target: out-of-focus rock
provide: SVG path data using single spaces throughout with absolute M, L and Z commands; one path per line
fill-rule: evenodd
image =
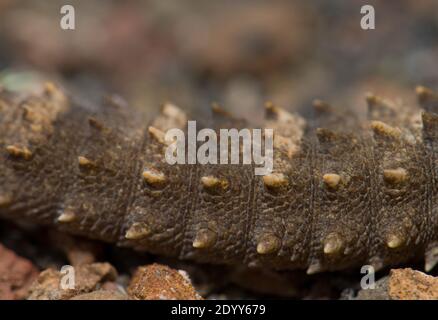
M 163 265 L 157 264 L 151 264 L 153 265 L 143 266 L 138 268 L 135 273 L 128 288 L 128 293 L 132 299 L 149 300 L 171 300 L 175 299 L 190 300 L 198 300 L 203 299 L 194 289 L 186 272 L 175 270 Z
M 74 279 L 73 283 L 67 282 L 69 283 L 63 282 L 63 278 L 68 276 L 66 272 L 60 273 L 62 272 L 52 269 L 43 270 L 30 288 L 30 293 L 27 299 L 34 300 L 66 300 L 85 293 L 89 293 L 102 287 L 105 283 L 114 281 L 117 276 L 116 270 L 109 263 L 93 263 L 95 264 L 81 265 L 73 268 Z
M 308 55 L 310 40 L 309 36 L 312 26 L 309 20 L 312 13 L 297 3 L 274 1 L 256 3 L 226 2 L 204 3 L 204 14 L 191 14 L 187 17 L 178 21 L 179 30 L 177 40 L 181 42 L 179 47 L 183 55 L 187 57 L 195 66 L 216 76 L 223 77 L 238 73 L 265 74 L 283 68 L 288 64 L 304 60 Z
M 438 278 L 427 275 L 421 272 L 408 268 L 402 269 L 391 270 L 388 289 L 390 298 L 392 299 L 405 300 L 421 300 L 438 299 Z
M 269 270 L 259 269 L 242 269 L 240 270 L 236 270 L 231 276 L 231 281 L 241 287 L 251 290 L 251 291 L 266 294 L 271 294 L 284 297 L 296 297 L 303 290 L 302 286 L 304 277 L 299 273 L 289 273 L 283 274 Z
M 11 300 L 22 299 L 26 297 L 28 293 L 29 287 L 38 274 L 38 270 L 31 262 L 24 258 L 18 256 L 12 251 L 0 245 L 0 300 Z
M 408 268 L 404 269 L 395 269 L 391 270 L 390 275 L 376 282 L 376 287 L 374 289 L 360 290 L 357 296 L 357 299 L 366 300 L 432 300 L 438 299 L 438 278 L 427 275 L 421 272 Z
M 52 231 L 50 235 L 57 247 L 63 251 L 67 257 L 68 260 L 71 265 L 76 266 L 84 264 L 91 264 L 97 262 L 97 257 L 101 254 L 102 250 L 102 244 L 94 241 L 77 237 L 60 232 Z
M 78 295 L 70 299 L 71 300 L 128 300 L 128 296 L 125 294 L 118 291 L 108 290 L 97 290 L 92 292 Z
M 390 299 L 388 293 L 388 283 L 389 277 L 387 276 L 377 281 L 376 280 L 375 286 L 374 288 L 364 289 L 360 290 L 357 295 L 356 298 L 348 297 L 346 294 L 345 297 L 347 299 L 370 300 L 386 300 Z

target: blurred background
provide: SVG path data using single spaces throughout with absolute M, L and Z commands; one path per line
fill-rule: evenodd
M 232 0 L 210 1 L 201 0 L 167 1 L 160 0 L 122 1 L 53 0 L 49 1 L 11 0 L 0 0 L 0 72 L 1 84 L 19 88 L 27 86 L 40 77 L 50 77 L 64 82 L 89 99 L 97 99 L 104 92 L 119 93 L 133 105 L 154 110 L 164 101 L 171 101 L 190 111 L 202 112 L 214 101 L 240 116 L 263 117 L 263 103 L 268 100 L 290 110 L 306 111 L 315 97 L 348 107 L 365 108 L 364 95 L 369 92 L 414 103 L 413 89 L 416 84 L 438 87 L 438 0 L 363 1 L 355 0 L 262 1 L 254 0 Z M 360 27 L 360 7 L 365 4 L 374 5 L 376 13 L 376 29 L 364 31 Z M 76 30 L 62 30 L 59 25 L 61 17 L 60 9 L 66 3 L 75 7 Z

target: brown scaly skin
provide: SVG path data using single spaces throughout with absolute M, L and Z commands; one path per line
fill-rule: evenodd
M 423 126 L 420 118 L 421 110 L 400 107 L 374 96 L 368 96 L 369 122 L 352 116 L 340 115 L 327 103 L 315 101 L 315 118 L 308 122 L 268 103 L 266 126 L 275 129 L 274 173 L 263 177 L 254 175 L 254 167 L 241 165 L 168 165 L 164 159 L 163 131 L 173 127 L 185 128 L 188 119 L 182 111 L 171 105 L 165 105 L 150 127 L 146 125 L 141 114 L 110 99 L 100 106 L 94 107 L 77 105 L 54 85 L 48 84 L 43 94 L 25 97 L 3 91 L 0 96 L 0 216 L 8 219 L 32 221 L 39 224 L 52 225 L 64 231 L 158 254 L 211 263 L 236 264 L 284 269 L 306 269 L 309 274 L 321 271 L 340 270 L 372 263 L 376 268 L 401 263 L 426 254 L 426 268 L 430 269 L 436 261 L 438 233 L 438 158 L 438 97 L 424 87 L 417 89 L 423 112 Z M 242 127 L 246 123 L 233 119 L 216 106 L 214 127 Z

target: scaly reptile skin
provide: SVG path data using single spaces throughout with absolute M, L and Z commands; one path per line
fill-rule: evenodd
M 370 263 L 377 268 L 405 262 L 425 254 L 427 271 L 437 262 L 438 218 L 438 97 L 427 88 L 416 88 L 421 108 L 397 106 L 376 96 L 368 96 L 369 118 L 365 121 L 355 116 L 340 115 L 328 103 L 315 101 L 315 118 L 306 120 L 270 104 L 266 108 L 267 118 L 265 127 L 274 129 L 274 172 L 266 176 L 256 176 L 252 165 L 168 165 L 164 159 L 163 131 L 173 127 L 186 128 L 187 115 L 171 104 L 164 105 L 160 114 L 149 127 L 140 112 L 109 98 L 99 106 L 84 106 L 76 103 L 53 84 L 48 84 L 40 95 L 20 95 L 5 91 L 0 94 L 0 217 L 53 226 L 66 232 L 159 254 L 210 263 L 239 264 L 280 269 L 306 269 L 309 274 L 324 271 L 347 269 Z M 216 107 L 213 127 L 243 127 L 245 122 L 235 120 Z

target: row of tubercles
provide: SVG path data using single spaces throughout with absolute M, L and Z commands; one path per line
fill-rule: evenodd
M 268 233 L 261 236 L 257 244 L 256 249 L 257 253 L 262 255 L 275 253 L 281 248 L 281 240 L 273 234 Z M 193 247 L 197 249 L 204 249 L 213 247 L 218 236 L 215 231 L 208 229 L 200 229 L 196 234 L 193 243 Z M 278 173 L 273 173 L 262 177 L 265 188 L 271 192 L 278 191 L 282 188 L 286 188 L 289 184 L 288 178 L 284 174 Z M 323 242 L 323 254 L 330 255 L 338 254 L 344 248 L 344 242 L 341 236 L 336 233 L 329 233 Z M 205 176 L 200 179 L 200 183 L 206 191 L 223 190 L 228 189 L 228 180 L 212 176 Z M 159 188 L 167 181 L 165 174 L 154 169 L 147 169 L 143 171 L 142 176 L 148 185 Z M 126 231 L 125 238 L 132 240 L 139 239 L 150 235 L 150 228 L 143 223 L 135 223 Z M 399 184 L 407 179 L 407 172 L 402 168 L 384 170 L 383 175 L 385 181 L 392 184 Z M 328 189 L 335 191 L 342 185 L 342 177 L 335 173 L 328 173 L 323 175 L 322 180 Z M 387 246 L 390 248 L 396 248 L 402 245 L 403 241 L 400 237 L 394 234 L 390 234 L 387 238 Z
M 257 253 L 262 255 L 275 253 L 281 248 L 281 240 L 276 236 L 270 233 L 266 233 L 260 237 L 256 247 Z M 261 177 L 266 190 L 277 192 L 289 185 L 288 177 L 282 173 L 272 173 Z M 208 229 L 200 229 L 196 234 L 192 244 L 194 248 L 199 249 L 211 248 L 216 243 L 217 235 L 215 231 Z M 337 254 L 344 248 L 344 242 L 341 236 L 337 233 L 329 233 L 323 241 L 323 252 L 327 255 L 332 255 Z M 167 181 L 166 175 L 158 170 L 150 168 L 143 170 L 142 177 L 147 184 L 155 188 L 161 188 Z M 230 184 L 226 179 L 213 176 L 205 176 L 200 178 L 200 183 L 206 191 L 226 190 Z M 151 232 L 150 228 L 145 222 L 136 222 L 129 227 L 125 234 L 125 238 L 129 240 L 137 240 L 147 237 Z M 406 170 L 402 168 L 397 168 L 393 169 L 385 169 L 383 172 L 384 181 L 391 184 L 398 184 L 404 182 L 408 177 Z M 327 173 L 322 176 L 322 180 L 326 187 L 335 192 L 342 184 L 343 180 L 340 174 L 334 173 Z M 388 136 L 395 137 L 399 137 L 399 132 L 395 129 L 381 122 L 373 122 L 372 127 L 376 134 L 382 134 Z M 394 234 L 387 235 L 387 246 L 392 249 L 400 247 L 403 243 L 403 239 Z M 69 210 L 65 210 L 58 216 L 58 222 L 67 223 L 75 221 L 76 217 L 75 213 Z M 91 168 L 96 166 L 95 162 L 83 156 L 78 156 L 78 165 L 83 168 Z M 14 148 L 9 148 L 11 155 L 25 157 L 22 153 Z M 154 130 L 149 130 L 152 135 L 156 136 L 157 132 Z M 162 140 L 161 135 L 158 140 Z

